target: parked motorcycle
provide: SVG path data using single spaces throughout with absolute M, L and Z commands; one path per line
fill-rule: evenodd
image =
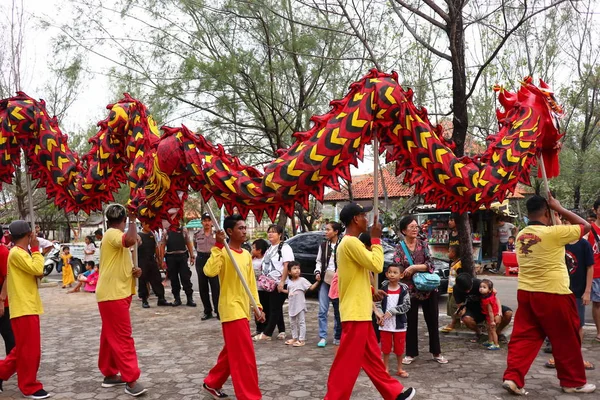
M 58 267 L 61 262 L 62 264 L 61 256 L 60 258 L 61 245 L 57 243 L 53 243 L 53 249 L 45 256 L 44 271 L 44 276 L 48 276 L 55 268 L 58 272 Z M 73 272 L 75 279 L 83 270 L 83 262 L 79 258 L 73 257 L 71 260 L 71 264 Z

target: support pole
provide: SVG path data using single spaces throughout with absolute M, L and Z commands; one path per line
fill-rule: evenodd
M 541 171 L 545 189 L 546 194 L 545 196 L 547 200 L 549 198 L 550 192 L 549 185 L 544 162 L 543 157 L 540 155 L 538 158 L 538 167 L 539 167 Z M 550 213 L 552 224 L 556 226 L 556 223 L 554 213 L 551 209 Z
M 250 290 L 232 253 L 228 243 L 225 240 L 225 247 L 235 269 L 248 297 L 249 297 L 252 308 L 256 310 L 258 309 L 256 302 Z M 222 227 L 222 225 L 219 225 L 210 206 L 207 203 L 207 209 L 213 223 L 217 227 Z
M 373 139 L 374 163 L 374 178 L 373 182 L 374 192 L 373 218 L 373 225 L 375 225 L 378 221 L 379 216 L 378 215 L 379 183 L 379 157 L 378 148 L 379 146 L 378 139 L 375 132 Z M 379 274 L 374 274 L 375 289 L 379 289 Z

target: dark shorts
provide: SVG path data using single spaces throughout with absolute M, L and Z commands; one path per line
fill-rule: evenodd
M 469 308 L 471 307 L 466 307 L 466 309 L 465 313 L 462 317 L 470 317 L 474 319 L 477 324 L 479 324 L 483 323 L 486 319 L 485 315 L 482 312 L 480 307 L 476 308 L 475 307 Z M 509 311 L 512 311 L 512 309 L 506 306 L 502 305 L 502 315 Z

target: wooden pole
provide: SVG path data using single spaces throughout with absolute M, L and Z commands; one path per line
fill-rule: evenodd
M 228 243 L 225 240 L 225 247 L 228 254 L 236 271 L 241 282 L 250 300 L 251 305 L 255 310 L 259 309 L 245 279 L 244 278 L 238 265 L 232 253 Z M 209 207 L 207 203 L 207 209 L 213 223 L 215 227 L 219 227 L 222 225 L 219 225 L 210 206 Z
M 540 155 L 538 158 L 538 165 L 541 171 L 545 189 L 546 194 L 545 196 L 547 200 L 549 198 L 550 192 L 549 185 L 544 162 L 543 157 Z M 556 223 L 554 213 L 551 209 L 550 213 L 552 224 L 556 226 Z
M 374 191 L 373 219 L 373 225 L 375 225 L 378 221 L 379 216 L 378 215 L 379 183 L 379 158 L 378 148 L 379 146 L 378 139 L 375 131 L 373 140 L 374 162 L 374 179 L 373 183 Z M 374 274 L 375 289 L 378 289 L 379 285 L 379 274 Z

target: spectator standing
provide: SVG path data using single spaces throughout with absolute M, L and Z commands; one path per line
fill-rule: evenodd
M 591 294 L 592 308 L 592 314 L 597 331 L 594 339 L 596 342 L 600 342 L 600 198 L 593 204 L 593 209 L 596 216 L 595 221 L 591 225 L 591 231 L 587 237 L 588 240 L 592 246 L 594 257 L 594 269 Z
M 84 258 L 84 262 L 93 261 L 94 261 L 94 255 L 96 251 L 97 247 L 94 241 L 94 237 L 92 236 L 87 236 L 85 237 Z
M 504 374 L 503 388 L 514 394 L 525 395 L 525 376 L 538 353 L 546 336 L 550 340 L 556 362 L 557 375 L 564 393 L 590 393 L 596 390 L 595 385 L 587 383 L 581 349 L 581 339 L 579 334 L 580 322 L 577 310 L 575 297 L 568 286 L 569 279 L 565 261 L 565 245 L 580 238 L 591 229 L 590 225 L 583 219 L 562 207 L 559 202 L 549 194 L 549 201 L 536 194 L 526 202 L 529 224 L 517 234 L 517 258 L 519 265 L 519 274 L 517 298 L 518 302 L 518 309 L 511 338 L 508 347 L 507 368 Z M 560 226 L 551 226 L 550 209 L 574 225 Z
M 191 270 L 188 264 L 188 260 L 194 265 L 195 259 L 192 243 L 189 237 L 187 229 L 177 225 L 172 225 L 167 232 L 164 233 L 161 243 L 160 254 L 165 255 L 167 267 L 167 275 L 171 282 L 172 291 L 174 298 L 173 306 L 178 306 L 182 305 L 180 294 L 182 286 L 187 298 L 186 306 L 196 307 L 196 303 L 193 300 L 193 287 L 191 281 Z
M 7 293 L 8 293 L 7 286 L 8 261 L 9 253 L 8 247 L 4 244 L 0 242 L 0 285 L 1 289 L 0 300 L 0 332 L 5 344 L 5 353 L 7 356 L 15 346 L 15 340 L 10 321 L 10 314 Z M 3 237 L 3 231 L 0 225 L 0 237 Z
M 367 250 L 364 245 L 358 238 L 359 234 L 367 231 L 367 214 L 373 207 L 364 207 L 356 203 L 348 203 L 340 213 L 340 220 L 346 227 L 346 234 L 337 249 L 339 268 L 337 272 L 339 284 L 340 312 L 342 321 L 343 337 L 329 373 L 325 400 L 350 399 L 353 388 L 361 369 L 363 369 L 384 399 L 404 400 L 413 398 L 416 392 L 412 387 L 403 392 L 404 386 L 387 372 L 381 358 L 381 353 L 372 324 L 372 294 L 373 288 L 370 281 L 370 272 L 381 273 L 383 269 L 383 251 L 380 240 L 382 228 L 376 216 L 371 231 L 372 251 Z
M 448 244 L 449 248 L 452 246 L 459 246 L 459 239 L 458 232 L 455 220 L 456 216 L 456 214 L 452 213 L 449 218 L 448 223 L 449 232 L 448 239 L 449 243 Z
M 269 243 L 263 239 L 256 239 L 251 246 L 252 263 L 256 281 L 262 273 L 262 267 L 265 254 L 269 247 Z M 258 288 L 259 299 L 265 313 L 265 319 L 269 318 L 267 313 L 269 306 L 269 292 L 262 290 Z M 262 333 L 266 327 L 265 321 L 261 321 L 255 320 L 256 326 L 256 330 L 252 335 L 253 337 Z
M 278 286 L 271 292 L 269 292 L 269 310 L 267 324 L 263 333 L 254 336 L 254 341 L 270 341 L 276 325 L 280 331 L 276 339 L 284 340 L 286 336 L 283 312 L 283 305 L 287 297 L 284 291 L 288 276 L 288 263 L 294 260 L 293 250 L 288 244 L 283 241 L 283 227 L 273 224 L 268 229 L 268 239 L 271 245 L 267 251 L 263 260 L 263 274 L 276 282 Z
M 404 269 L 404 278 L 402 282 L 408 285 L 411 296 L 411 307 L 407 314 L 408 324 L 406 338 L 406 356 L 403 360 L 403 364 L 410 365 L 418 355 L 418 313 L 419 305 L 422 309 L 429 335 L 429 350 L 435 361 L 441 364 L 445 364 L 449 362 L 441 353 L 438 325 L 439 318 L 438 299 L 438 289 L 427 292 L 417 290 L 413 282 L 414 274 L 420 272 L 434 273 L 434 268 L 429 249 L 427 243 L 417 237 L 419 230 L 416 218 L 410 215 L 402 218 L 399 225 L 401 231 L 405 238 L 404 243 L 409 254 L 407 254 L 402 243 L 397 246 L 394 256 L 394 263 L 400 264 Z
M 462 272 L 462 265 L 460 257 L 460 248 L 458 244 L 450 245 L 449 250 L 450 267 L 448 281 L 448 287 L 447 292 L 448 296 L 447 303 L 447 314 L 451 319 L 451 323 L 440 330 L 446 333 L 454 331 L 457 323 L 459 323 L 460 319 L 457 315 L 457 311 L 458 309 L 456 301 L 453 294 L 453 291 L 457 276 Z
M 333 344 L 338 346 L 341 335 L 341 324 L 339 316 L 339 300 L 329 298 L 329 292 L 334 275 L 337 269 L 336 258 L 336 248 L 340 241 L 343 228 L 341 224 L 337 222 L 328 222 L 325 227 L 325 241 L 319 246 L 314 274 L 317 279 L 321 281 L 319 292 L 319 311 L 318 315 L 319 331 L 319 338 L 318 347 L 325 347 L 327 343 L 328 325 L 328 315 L 330 302 L 333 306 L 334 314 L 334 337 Z
M 162 284 L 162 279 L 158 263 L 161 258 L 160 249 L 157 245 L 154 233 L 152 232 L 148 223 L 144 222 L 142 225 L 142 231 L 138 235 L 141 241 L 138 247 L 138 263 L 142 271 L 142 273 L 138 280 L 139 296 L 142 300 L 142 308 L 150 308 L 148 301 L 149 294 L 148 291 L 148 284 L 150 285 L 154 293 L 158 297 L 157 306 L 172 306 L 172 304 L 165 299 L 165 290 Z
M 498 237 L 499 242 L 498 249 L 497 263 L 496 270 L 499 271 L 502 265 L 502 256 L 503 252 L 507 250 L 508 242 L 510 236 L 514 236 L 516 233 L 516 227 L 512 224 L 508 222 L 504 221 L 504 217 L 500 217 L 498 223 L 497 229 Z
M 117 203 L 106 208 L 106 219 L 109 228 L 102 239 L 102 251 L 100 257 L 99 277 L 96 289 L 96 296 L 102 323 L 98 364 L 100 371 L 104 377 L 102 387 L 112 387 L 125 385 L 125 393 L 136 397 L 148 391 L 137 381 L 140 375 L 129 310 L 132 297 L 135 293 L 135 278 L 139 278 L 142 272 L 140 268 L 133 266 L 130 249 L 137 242 L 137 231 L 135 221 L 135 214 L 130 213 L 128 231 L 124 234 L 127 218 L 127 213 L 125 208 Z
M 219 279 L 217 276 L 209 278 L 204 274 L 203 269 L 211 254 L 211 249 L 216 243 L 213 231 L 213 226 L 211 218 L 208 213 L 203 213 L 201 220 L 203 229 L 195 233 L 194 237 L 197 253 L 195 268 L 197 272 L 200 296 L 204 309 L 204 315 L 200 318 L 203 321 L 213 318 L 213 310 L 215 311 L 217 319 L 219 319 L 218 306 L 220 290 Z M 211 303 L 211 294 L 212 296 L 212 306 Z
M 43 276 L 44 259 L 39 250 L 39 244 L 37 236 L 33 234 L 28 223 L 22 220 L 12 221 L 9 227 L 10 235 L 15 245 L 10 251 L 8 258 L 7 291 L 11 306 L 11 323 L 15 338 L 15 347 L 0 363 L 0 390 L 2 389 L 1 384 L 17 372 L 18 386 L 25 397 L 36 399 L 44 399 L 50 397 L 49 393 L 44 390 L 43 386 L 37 379 L 41 358 L 41 337 L 39 316 L 44 312 L 37 285 L 37 278 Z

